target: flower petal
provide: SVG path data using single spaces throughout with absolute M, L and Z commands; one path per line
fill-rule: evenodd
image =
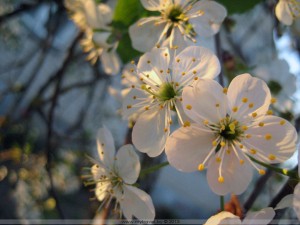
M 219 225 L 223 224 L 230 225 L 237 225 L 242 224 L 241 221 L 238 216 L 236 216 L 229 212 L 223 211 L 209 218 L 204 225 Z
M 111 189 L 111 183 L 109 182 L 99 182 L 96 184 L 95 191 L 95 195 L 98 200 L 101 201 L 108 195 L 108 190 Z
M 271 94 L 269 89 L 267 85 L 263 80 L 253 77 L 249 74 L 243 74 L 234 78 L 231 82 L 229 86 L 227 94 L 229 103 L 231 109 L 234 107 L 238 107 L 238 111 L 234 114 L 234 118 L 238 120 L 246 117 L 253 112 L 257 112 L 257 115 L 265 114 L 269 107 L 271 99 Z
M 121 61 L 118 55 L 115 50 L 110 50 L 112 51 L 103 51 L 102 55 L 101 56 L 101 63 L 104 69 L 105 73 L 115 75 L 119 73 L 120 72 L 121 62 Z
M 169 125 L 166 120 L 166 110 L 164 109 L 158 110 L 158 107 L 150 110 L 146 111 L 139 116 L 133 128 L 132 136 L 132 140 L 135 147 L 140 151 L 147 154 L 151 157 L 155 157 L 161 154 L 165 147 L 166 140 L 170 133 L 169 129 Z M 167 129 L 167 132 L 164 130 Z
M 223 158 L 221 164 L 212 158 L 208 166 L 207 173 L 207 177 L 208 183 L 213 192 L 219 195 L 225 195 L 229 193 L 238 195 L 244 192 L 248 186 L 252 179 L 252 173 L 253 175 L 252 167 L 247 161 L 243 159 L 245 163 L 241 164 L 239 159 L 236 156 L 232 149 L 229 155 L 226 153 Z M 223 183 L 219 183 L 218 179 L 221 175 L 225 179 Z M 221 174 L 220 173 L 221 170 Z
M 287 208 L 289 207 L 293 207 L 294 194 L 290 194 L 288 195 L 287 195 L 281 199 L 279 203 L 278 203 L 274 209 L 275 210 Z
M 114 141 L 111 133 L 104 125 L 102 129 L 101 127 L 98 131 L 97 136 L 97 144 L 98 152 L 100 159 L 103 163 L 103 164 L 109 168 L 112 168 L 113 162 L 114 164 L 115 148 Z
M 158 0 L 140 0 L 144 8 L 150 11 L 159 11 L 161 8 L 160 2 L 162 1 Z
M 121 147 L 118 151 L 116 157 L 116 162 L 117 172 L 119 176 L 120 176 L 125 183 L 132 184 L 136 182 L 138 178 L 140 171 L 140 163 L 138 155 L 135 152 L 132 145 L 128 144 Z
M 194 26 L 193 27 L 198 35 L 206 37 L 211 36 L 215 34 L 219 31 L 221 24 L 227 15 L 227 13 L 226 8 L 225 8 L 220 4 L 214 1 L 202 0 L 203 1 L 199 1 L 193 5 L 193 8 L 189 11 L 189 15 L 193 14 L 197 14 L 199 11 L 203 11 L 205 13 L 197 17 L 191 18 L 190 21 Z
M 297 184 L 294 190 L 294 194 L 293 205 L 294 209 L 299 220 L 300 220 L 300 184 Z
M 132 43 L 133 48 L 134 48 L 139 51 L 143 52 L 150 51 L 157 43 L 166 25 L 166 23 L 162 23 L 158 25 L 155 25 L 155 24 L 159 17 L 149 17 L 147 18 L 143 18 L 138 21 L 134 24 L 129 27 L 129 33 Z
M 172 166 L 181 171 L 188 172 L 197 171 L 199 164 L 201 164 L 212 149 L 212 143 L 215 138 L 214 134 L 209 131 L 203 131 L 204 128 L 196 124 L 193 124 L 189 127 L 182 127 L 178 129 L 174 132 L 171 135 L 167 140 L 166 147 L 165 151 L 169 162 Z
M 86 0 L 88 1 L 82 1 L 84 9 L 84 12 L 88 26 L 91 28 L 102 28 L 106 25 L 111 22 L 112 18 L 112 11 L 109 6 L 105 4 L 101 4 L 97 5 L 95 1 L 91 0 Z
M 280 22 L 281 22 L 286 25 L 292 25 L 293 21 L 293 17 L 288 4 L 288 1 L 282 0 L 280 0 L 276 6 L 275 8 L 275 12 L 276 16 Z
M 175 80 L 179 82 L 183 82 L 191 76 L 195 76 L 203 78 L 214 79 L 220 72 L 221 66 L 220 68 L 220 63 L 217 57 L 213 53 L 213 52 L 206 48 L 197 46 L 191 46 L 186 48 L 177 55 L 174 59 L 172 69 L 173 67 L 173 76 L 175 76 Z M 182 75 L 184 72 L 184 76 Z
M 275 212 L 273 208 L 269 207 L 264 209 L 263 209 L 257 212 L 252 212 L 247 214 L 246 218 L 243 220 L 242 224 L 245 225 L 250 225 L 257 224 L 266 225 L 270 223 L 274 217 L 275 216 Z
M 223 89 L 218 82 L 208 79 L 199 79 L 194 85 L 193 87 L 184 87 L 182 96 L 183 100 L 183 106 L 186 114 L 196 122 L 201 124 L 204 120 L 208 120 L 210 122 L 217 123 L 221 119 L 226 116 L 227 104 L 227 100 L 226 96 L 223 92 Z
M 247 130 L 247 134 L 251 134 L 251 138 L 247 139 L 244 145 L 248 148 L 253 148 L 266 157 L 261 157 L 258 153 L 255 157 L 263 161 L 267 161 L 269 163 L 280 163 L 285 161 L 290 158 L 296 149 L 297 133 L 294 127 L 287 121 L 279 117 L 275 116 L 265 116 L 263 119 L 259 120 L 255 126 L 251 127 Z
M 127 185 L 124 185 L 124 191 L 123 200 L 120 201 L 120 203 L 123 213 L 127 220 L 128 219 L 132 219 L 133 216 L 140 220 L 154 220 L 155 216 L 155 211 L 151 197 L 145 192 L 135 187 Z
M 94 181 L 98 181 L 99 180 L 101 176 L 105 175 L 105 176 L 107 175 L 107 171 L 105 167 L 104 169 L 102 166 L 96 164 L 91 167 L 91 172 L 93 176 Z

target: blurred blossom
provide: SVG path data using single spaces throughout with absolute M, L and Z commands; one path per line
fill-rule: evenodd
M 257 212 L 251 212 L 247 214 L 245 218 L 244 218 L 242 222 L 239 217 L 229 212 L 223 211 L 209 218 L 204 225 L 222 225 L 220 224 L 227 225 L 251 225 L 255 224 L 266 225 L 270 223 L 274 217 L 275 213 L 274 209 L 269 207 L 261 210 Z
M 109 25 L 112 21 L 113 16 L 113 12 L 111 8 L 107 5 L 102 3 L 97 3 L 93 0 L 65 0 L 65 6 L 70 12 L 72 20 L 76 23 L 79 28 L 85 32 L 85 36 L 81 42 L 84 51 L 89 53 L 86 59 L 90 61 L 94 65 L 99 58 L 102 63 L 103 68 L 106 73 L 114 75 L 119 73 L 120 67 L 121 62 L 117 53 L 116 54 L 116 49 L 119 43 L 115 39 L 112 29 Z
M 133 185 L 137 180 L 140 173 L 140 164 L 138 156 L 135 152 L 132 145 L 123 145 L 115 155 L 115 149 L 113 137 L 107 128 L 103 127 L 98 131 L 97 140 L 98 152 L 100 160 L 92 160 L 96 163 L 91 169 L 91 178 L 87 181 L 96 184 L 95 193 L 98 200 L 102 202 L 100 209 L 105 205 L 106 209 L 114 197 L 116 200 L 115 210 L 120 206 L 120 212 L 124 214 L 125 218 L 132 220 L 133 216 L 139 219 L 144 219 L 153 220 L 155 216 L 154 207 L 150 196 L 143 191 L 133 186 Z
M 191 123 L 189 127 L 183 127 L 177 130 L 168 138 L 166 146 L 166 153 L 170 164 L 181 171 L 190 172 L 197 170 L 203 171 L 207 166 L 207 177 L 208 183 L 212 191 L 220 195 L 225 195 L 229 193 L 240 194 L 244 192 L 252 179 L 252 168 L 254 167 L 262 176 L 266 172 L 255 164 L 250 157 L 266 163 L 281 163 L 290 158 L 296 149 L 297 133 L 295 129 L 289 122 L 282 118 L 270 115 L 269 107 L 271 100 L 271 94 L 265 82 L 248 74 L 242 74 L 233 79 L 228 88 L 223 89 L 217 81 L 201 79 L 191 87 L 186 87 L 183 92 L 183 104 L 185 112 L 195 123 Z
M 170 57 L 170 52 L 168 48 L 155 48 L 150 52 L 144 54 L 140 59 L 137 65 L 136 69 L 132 69 L 130 75 L 127 80 L 129 84 L 134 81 L 131 85 L 131 90 L 127 95 L 123 103 L 123 115 L 125 119 L 135 114 L 139 114 L 137 120 L 133 128 L 132 137 L 133 143 L 138 150 L 149 155 L 151 157 L 155 157 L 161 154 L 165 147 L 166 140 L 170 133 L 170 127 L 172 123 L 172 112 L 175 111 L 182 126 L 187 126 L 191 123 L 186 119 L 181 103 L 182 99 L 182 91 L 184 87 L 189 85 L 199 78 L 213 79 L 220 73 L 220 64 L 216 56 L 208 49 L 196 46 L 189 46 L 174 56 Z M 132 78 L 133 72 L 141 82 L 137 85 Z M 123 78 L 126 79 L 126 74 Z
M 300 0 L 279 0 L 275 8 L 275 13 L 278 20 L 284 24 L 290 26 L 288 25 L 292 25 L 293 21 L 298 18 L 300 17 Z
M 6 177 L 8 173 L 7 167 L 5 166 L 1 166 L 0 169 L 0 181 L 4 180 Z
M 164 46 L 166 43 L 166 47 L 183 49 L 188 46 L 196 42 L 197 35 L 207 37 L 212 36 L 218 32 L 223 21 L 227 15 L 226 9 L 221 5 L 214 1 L 203 0 L 199 1 L 185 0 L 141 0 L 141 2 L 146 9 L 150 11 L 157 11 L 162 15 L 143 18 L 139 20 L 129 28 L 129 32 L 132 42 L 133 47 L 141 52 L 145 52 L 150 50 L 157 45 Z

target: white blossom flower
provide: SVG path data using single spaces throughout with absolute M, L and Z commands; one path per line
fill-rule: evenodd
M 71 13 L 71 17 L 74 22 L 85 32 L 85 38 L 81 42 L 84 52 L 89 52 L 87 59 L 94 65 L 99 58 L 101 60 L 104 71 L 108 74 L 115 74 L 119 73 L 120 69 L 120 59 L 116 51 L 117 45 L 118 47 L 118 42 L 109 40 L 113 33 L 109 25 L 112 21 L 113 16 L 113 12 L 109 6 L 103 3 L 98 4 L 93 0 L 66 0 L 65 4 Z
M 159 11 L 161 16 L 154 16 L 143 18 L 139 20 L 129 28 L 129 32 L 132 42 L 133 47 L 142 52 L 150 51 L 155 45 L 161 45 L 167 38 L 167 42 L 171 48 L 176 48 L 178 47 L 183 48 L 196 42 L 196 35 L 208 37 L 215 34 L 219 31 L 220 26 L 227 14 L 226 9 L 221 5 L 213 1 L 203 0 L 197 2 L 189 0 L 141 0 L 141 2 L 146 9 L 150 11 Z
M 101 206 L 110 204 L 111 200 L 115 197 L 116 201 L 115 210 L 119 206 L 124 215 L 127 219 L 131 219 L 134 216 L 139 219 L 146 219 L 153 220 L 155 216 L 154 207 L 150 196 L 143 191 L 133 186 L 133 184 L 137 181 L 140 171 L 140 163 L 137 154 L 135 153 L 132 145 L 123 145 L 115 155 L 115 148 L 113 138 L 109 130 L 104 127 L 99 130 L 98 133 L 97 143 L 100 160 L 93 160 L 96 164 L 91 169 L 93 183 L 96 183 L 95 194 L 98 200 L 103 202 Z
M 276 98 L 280 98 L 282 97 L 284 99 L 289 98 L 295 93 L 297 88 L 296 85 L 296 76 L 290 73 L 289 70 L 289 66 L 287 62 L 285 60 L 281 59 L 275 59 L 268 64 L 256 67 L 254 70 L 254 75 L 264 80 L 268 85 L 273 96 L 276 96 Z
M 185 112 L 195 123 L 192 123 L 190 127 L 183 127 L 177 130 L 168 138 L 166 146 L 166 153 L 170 164 L 179 170 L 189 172 L 197 170 L 202 170 L 207 167 L 207 177 L 210 188 L 216 193 L 220 195 L 225 195 L 229 193 L 240 194 L 246 189 L 252 178 L 252 166 L 262 175 L 266 172 L 251 161 L 251 157 L 266 163 L 279 163 L 284 161 L 292 155 L 296 148 L 296 144 L 297 134 L 295 128 L 287 121 L 278 117 L 270 115 L 269 107 L 271 99 L 271 94 L 265 82 L 248 74 L 242 74 L 233 79 L 228 89 L 223 89 L 216 81 L 201 79 L 191 87 L 186 87 L 183 91 L 183 104 Z
M 275 8 L 275 14 L 279 21 L 286 25 L 292 25 L 293 21 L 300 16 L 300 0 L 279 0 L 279 1 Z
M 275 216 L 275 212 L 273 208 L 268 207 L 257 212 L 251 212 L 247 214 L 243 221 L 241 221 L 239 217 L 229 212 L 223 211 L 209 218 L 204 225 L 222 225 L 220 224 L 227 225 L 251 225 L 255 224 L 266 225 L 270 223 L 274 217 Z
M 162 153 L 165 146 L 166 140 L 170 133 L 170 124 L 172 124 L 171 114 L 172 110 L 176 111 L 180 123 L 185 126 L 191 123 L 185 117 L 181 103 L 182 99 L 181 94 L 184 87 L 189 85 L 200 77 L 212 79 L 218 75 L 220 71 L 220 64 L 216 56 L 209 50 L 205 48 L 193 46 L 185 49 L 177 55 L 171 58 L 168 48 L 154 49 L 150 52 L 144 54 L 140 59 L 137 66 L 136 74 L 143 83 L 142 85 L 132 85 L 132 89 L 123 103 L 123 109 L 124 117 L 127 117 L 135 113 L 139 114 L 138 118 L 133 128 L 132 138 L 134 146 L 140 151 L 146 153 L 151 157 L 155 157 Z

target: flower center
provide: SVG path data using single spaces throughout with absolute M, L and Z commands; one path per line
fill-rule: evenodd
M 157 96 L 160 101 L 165 101 L 173 99 L 176 95 L 177 97 L 177 93 L 174 88 L 172 84 L 168 83 L 163 83 L 160 87 L 159 92 L 158 90 Z
M 226 140 L 229 141 L 238 140 L 244 132 L 243 131 L 240 126 L 238 121 L 230 119 L 227 115 L 227 117 L 223 119 L 220 123 L 219 128 L 220 126 L 220 130 L 218 134 Z
M 276 95 L 279 94 L 282 89 L 282 87 L 277 81 L 271 80 L 268 82 L 268 85 L 270 89 L 272 94 Z
M 168 19 L 169 19 L 173 22 L 178 22 L 185 16 L 182 14 L 182 10 L 181 7 L 177 5 L 174 5 L 168 9 L 166 13 L 167 20 Z

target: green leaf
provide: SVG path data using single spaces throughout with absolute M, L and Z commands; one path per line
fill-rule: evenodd
M 218 2 L 225 6 L 227 8 L 228 12 L 228 14 L 243 13 L 253 8 L 254 6 L 263 1 L 264 0 L 218 0 Z
M 124 63 L 126 63 L 143 54 L 134 49 L 132 47 L 130 38 L 128 34 L 124 34 L 122 38 L 119 43 L 117 50 L 118 53 Z

